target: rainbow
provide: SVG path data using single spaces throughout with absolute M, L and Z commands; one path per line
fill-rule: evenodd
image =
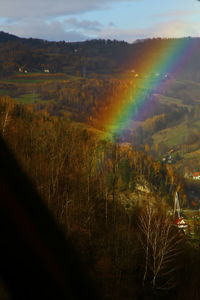
M 168 76 L 175 73 L 180 70 L 182 66 L 186 63 L 194 52 L 198 45 L 196 39 L 192 40 L 189 38 L 183 38 L 179 39 L 173 39 L 167 40 L 157 48 L 156 55 L 153 56 L 152 53 L 143 53 L 139 59 L 142 65 L 139 70 L 142 70 L 142 77 L 135 78 L 132 82 L 129 87 L 125 88 L 109 106 L 108 108 L 103 110 L 101 117 L 101 122 L 105 131 L 105 136 L 122 136 L 125 129 L 129 128 L 132 120 L 136 119 L 144 108 L 148 109 L 148 105 L 151 105 L 148 95 L 153 91 L 155 91 L 159 88 L 164 85 Z

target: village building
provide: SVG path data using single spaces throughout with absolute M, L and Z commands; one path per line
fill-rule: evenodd
M 178 192 L 175 193 L 174 204 L 174 225 L 179 229 L 185 232 L 186 234 L 186 232 L 189 228 L 188 229 L 188 224 L 184 218 L 184 217 L 181 216 L 181 209 L 180 205 Z
M 192 178 L 195 180 L 200 180 L 200 172 L 195 172 L 194 174 L 193 172 Z
M 163 163 L 169 164 L 173 164 L 174 162 L 174 160 L 172 156 L 171 155 L 167 155 L 162 158 Z
M 184 219 L 185 218 L 180 217 L 180 218 L 175 219 L 174 224 L 180 229 L 184 229 L 188 228 L 188 224 L 187 223 Z
M 28 73 L 28 71 L 26 67 L 26 65 L 22 65 L 24 66 L 20 66 L 18 69 L 19 72 L 22 73 Z

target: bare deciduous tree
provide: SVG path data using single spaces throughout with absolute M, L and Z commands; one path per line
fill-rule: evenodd
M 184 239 L 184 235 L 179 232 L 174 226 L 170 216 L 165 212 L 161 209 L 156 208 L 149 204 L 143 210 L 139 219 L 140 239 L 144 252 L 145 259 L 144 261 L 144 265 L 143 284 L 145 284 L 147 277 L 150 278 L 151 284 L 154 289 L 170 289 L 177 284 L 174 280 L 174 274 L 178 267 L 176 261 L 178 256 L 181 252 Z

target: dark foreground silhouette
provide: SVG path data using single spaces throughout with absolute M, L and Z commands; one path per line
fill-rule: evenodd
M 0 268 L 1 276 L 14 299 L 99 299 L 93 284 L 83 268 L 79 258 L 72 246 L 66 240 L 64 235 L 59 229 L 56 223 L 50 213 L 47 209 L 30 181 L 21 169 L 10 151 L 4 141 L 0 137 L 0 242 L 1 246 Z

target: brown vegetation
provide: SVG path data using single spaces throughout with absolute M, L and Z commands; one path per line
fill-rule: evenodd
M 181 188 L 181 183 L 172 171 L 151 158 L 129 146 L 121 146 L 106 140 L 101 140 L 94 132 L 90 131 L 84 126 L 59 117 L 50 117 L 47 112 L 34 112 L 33 107 L 17 105 L 9 97 L 1 97 L 0 108 L 0 130 L 31 179 L 68 237 L 78 249 L 83 261 L 98 284 L 103 299 L 147 299 L 148 294 L 154 299 L 158 293 L 162 299 L 170 294 L 171 299 L 178 299 L 173 297 L 173 293 L 180 294 L 181 285 L 185 279 L 178 279 L 181 271 L 185 264 L 181 257 L 188 254 L 184 251 L 178 256 L 179 239 L 176 232 L 173 232 L 171 223 L 165 215 L 160 213 L 146 214 L 143 204 L 154 202 L 157 208 L 168 202 L 178 184 Z M 144 202 L 127 207 L 121 204 L 120 195 L 134 191 L 137 182 L 148 182 L 153 195 L 144 195 Z M 165 279 L 164 273 L 171 274 L 172 269 L 176 284 L 172 285 L 170 276 Z M 160 279 L 167 290 L 158 291 L 160 286 Z M 138 233 L 143 240 L 142 245 L 138 239 Z M 191 251 L 189 245 L 187 251 Z

